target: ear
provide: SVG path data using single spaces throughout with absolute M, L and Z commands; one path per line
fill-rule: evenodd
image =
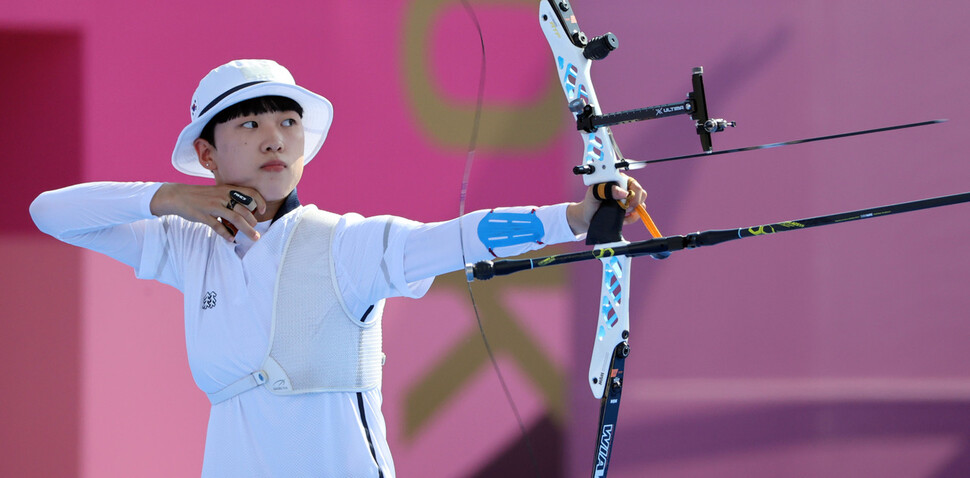
M 213 171 L 217 169 L 217 165 L 213 159 L 213 152 L 216 148 L 207 141 L 201 138 L 197 138 L 193 143 L 193 146 L 196 152 L 200 165 L 207 170 Z

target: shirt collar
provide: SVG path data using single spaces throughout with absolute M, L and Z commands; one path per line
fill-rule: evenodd
M 297 191 L 295 188 L 285 199 L 283 204 L 280 207 L 276 213 L 272 221 L 273 222 L 290 212 L 301 206 L 301 204 L 298 198 Z

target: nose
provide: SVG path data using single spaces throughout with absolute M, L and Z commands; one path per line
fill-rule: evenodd
M 262 147 L 261 149 L 265 152 L 281 152 L 284 148 L 284 137 L 279 127 L 266 127 L 266 135 L 263 141 Z

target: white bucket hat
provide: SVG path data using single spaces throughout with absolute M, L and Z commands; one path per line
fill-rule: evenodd
M 302 121 L 304 127 L 305 145 L 304 163 L 308 163 L 317 153 L 323 144 L 332 121 L 333 108 L 330 102 L 325 98 L 296 85 L 294 79 L 288 70 L 272 60 L 236 60 L 214 69 L 202 79 L 193 97 L 190 109 L 191 121 L 180 133 L 172 157 L 173 166 L 179 171 L 189 175 L 212 178 L 214 174 L 200 165 L 193 143 L 200 135 L 203 128 L 215 115 L 227 107 L 248 99 L 265 96 L 283 96 L 296 101 L 304 109 Z

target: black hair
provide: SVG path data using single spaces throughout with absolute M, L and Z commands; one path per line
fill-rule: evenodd
M 229 106 L 218 113 L 205 125 L 200 134 L 199 138 L 205 140 L 215 148 L 214 131 L 216 125 L 227 122 L 240 117 L 268 113 L 294 111 L 302 118 L 304 109 L 294 100 L 281 96 L 263 96 L 246 100 Z

